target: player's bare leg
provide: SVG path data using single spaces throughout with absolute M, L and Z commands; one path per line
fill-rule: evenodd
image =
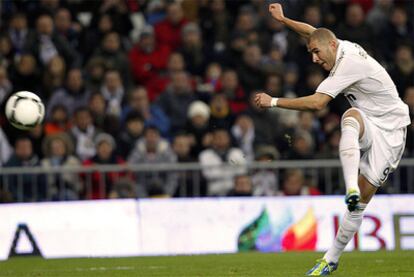
M 351 108 L 345 112 L 342 118 L 341 125 L 341 137 L 339 145 L 339 153 L 346 186 L 346 193 L 345 202 L 347 205 L 349 211 L 353 211 L 357 209 L 361 198 L 360 194 L 360 190 L 358 186 L 358 174 L 360 159 L 360 151 L 359 140 L 364 133 L 364 122 L 359 112 L 355 109 Z
M 360 175 L 358 181 L 361 199 L 357 209 L 353 211 L 347 210 L 342 220 L 333 244 L 329 250 L 326 253 L 323 258 L 317 261 L 317 264 L 306 274 L 312 276 L 319 276 L 328 275 L 337 269 L 339 258 L 346 246 L 358 230 L 362 222 L 364 210 L 371 199 L 378 189 L 370 183 L 364 176 Z

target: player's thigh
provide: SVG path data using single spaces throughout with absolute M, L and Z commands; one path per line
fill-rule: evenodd
M 369 203 L 372 198 L 375 194 L 378 188 L 369 182 L 363 175 L 359 175 L 358 183 L 360 191 L 361 197 L 361 202 L 364 203 Z

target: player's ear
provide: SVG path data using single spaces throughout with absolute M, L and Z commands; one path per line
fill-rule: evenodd
M 329 41 L 329 45 L 334 49 L 336 49 L 338 45 L 337 40 L 333 39 Z

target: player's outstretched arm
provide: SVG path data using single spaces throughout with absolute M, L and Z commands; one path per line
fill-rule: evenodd
M 312 32 L 316 30 L 317 29 L 308 24 L 290 19 L 284 16 L 283 9 L 281 5 L 277 3 L 274 3 L 269 5 L 269 11 L 274 19 L 279 21 L 300 35 L 306 38 L 309 37 Z
M 295 98 L 273 98 L 267 94 L 262 92 L 258 92 L 255 97 L 255 102 L 258 107 L 263 108 L 278 107 L 287 109 L 317 111 L 322 109 L 333 99 L 329 95 L 322 93 L 317 92 L 311 95 L 303 97 Z

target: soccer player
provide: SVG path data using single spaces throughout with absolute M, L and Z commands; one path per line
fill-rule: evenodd
M 345 247 L 360 227 L 363 217 L 363 213 L 367 205 L 377 190 L 387 178 L 389 173 L 396 169 L 404 150 L 406 135 L 406 126 L 410 124 L 410 120 L 408 108 L 399 97 L 395 85 L 386 71 L 379 63 L 366 53 L 364 49 L 357 44 L 347 41 L 337 39 L 334 33 L 327 29 L 321 28 L 316 29 L 306 23 L 295 21 L 284 16 L 282 6 L 278 4 L 269 4 L 269 10 L 273 18 L 277 20 L 307 39 L 307 47 L 312 57 L 312 61 L 331 73 L 321 84 L 313 95 L 291 99 L 285 98 L 273 98 L 266 93 L 260 92 L 255 96 L 255 101 L 258 106 L 264 108 L 275 107 L 298 110 L 321 110 L 334 98 L 340 93 L 344 93 L 352 107 L 343 114 L 341 121 L 341 137 L 339 147 L 339 154 L 343 170 L 346 187 L 346 194 L 345 201 L 347 209 L 332 246 L 326 253 L 307 274 L 313 276 L 328 275 L 337 269 L 339 258 Z

